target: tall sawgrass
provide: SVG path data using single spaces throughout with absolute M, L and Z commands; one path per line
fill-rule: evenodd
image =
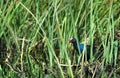
M 97 64 L 99 64 L 100 74 L 96 74 L 99 72 L 93 69 L 92 71 L 97 75 L 95 76 L 101 77 L 103 78 L 108 76 L 109 74 L 109 77 L 117 77 L 116 70 L 114 67 L 116 67 L 118 62 L 117 61 L 117 55 L 119 55 L 118 47 L 119 40 L 115 38 L 115 31 L 120 31 L 119 26 L 119 19 L 120 21 L 119 12 L 119 7 L 120 5 L 118 1 L 116 0 L 109 1 L 105 0 L 104 1 L 100 0 L 95 0 L 97 1 L 91 0 L 89 1 L 85 0 L 72 0 L 68 1 L 58 0 L 50 0 L 46 1 L 38 0 L 21 0 L 15 1 L 17 0 L 9 1 L 3 1 L 1 0 L 0 3 L 0 36 L 1 44 L 5 44 L 4 49 L 2 46 L 1 51 L 5 53 L 4 61 L 2 57 L 1 59 L 0 76 L 3 77 L 29 77 L 42 77 L 40 78 L 47 77 L 52 77 L 50 78 L 56 77 L 61 78 L 69 77 L 73 78 L 75 77 L 79 77 L 83 78 L 85 74 L 85 62 L 83 58 L 85 58 L 86 57 L 81 57 L 81 54 L 74 53 L 76 54 L 74 55 L 70 52 L 74 51 L 70 48 L 71 45 L 66 41 L 72 37 L 73 37 L 77 38 L 77 43 L 84 41 L 85 41 L 86 46 L 88 44 L 92 46 L 91 49 L 91 57 L 89 65 L 93 64 L 93 68 L 94 67 L 93 63 L 96 63 L 96 67 L 97 69 Z M 101 55 L 100 60 L 94 61 L 93 57 L 93 53 L 92 49 L 94 43 L 97 48 L 97 50 Z M 110 73 L 107 69 L 107 65 L 112 65 L 114 69 L 112 73 Z M 103 46 L 102 50 L 99 49 L 100 46 Z M 76 69 L 74 71 L 74 67 L 75 65 Z M 89 38 L 89 41 L 87 41 L 87 38 Z M 94 75 L 90 76 L 94 78 Z M 119 67 L 120 65 L 118 65 L 118 69 Z M 75 58 L 70 58 L 73 57 Z

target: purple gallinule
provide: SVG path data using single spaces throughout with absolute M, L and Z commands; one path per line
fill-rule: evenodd
M 74 49 L 79 53 L 79 49 L 81 53 L 83 52 L 85 45 L 83 44 L 79 44 L 78 46 L 76 39 L 74 38 L 70 38 L 72 39 L 68 40 L 68 42 L 73 44 Z M 91 59 L 90 58 L 90 53 L 91 51 L 90 50 L 91 46 L 90 45 L 86 45 L 87 56 L 87 60 Z M 95 47 L 93 46 L 92 50 L 93 48 L 93 53 L 95 51 Z

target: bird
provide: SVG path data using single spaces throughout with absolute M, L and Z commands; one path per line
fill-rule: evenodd
M 80 51 L 82 54 L 85 47 L 85 44 L 80 44 L 78 45 L 76 38 L 70 38 L 72 39 L 68 40 L 68 42 L 73 44 L 74 49 L 79 53 Z M 91 46 L 90 45 L 86 45 L 87 58 L 88 61 L 90 58 L 90 53 L 91 51 L 90 50 Z M 94 45 L 92 49 L 93 49 L 93 53 L 95 51 L 94 47 L 95 49 Z

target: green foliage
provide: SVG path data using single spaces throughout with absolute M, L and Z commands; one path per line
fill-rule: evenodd
M 113 78 L 120 77 L 119 73 L 120 63 L 119 65 L 120 57 L 120 53 L 119 49 L 120 37 L 120 5 L 118 0 L 62 0 L 0 0 L 0 66 L 1 64 L 0 71 L 0 77 L 4 77 L 25 78 L 54 78 L 52 77 L 61 78 L 71 77 L 69 78 L 79 77 L 83 78 L 87 76 L 95 78 L 94 77 L 98 78 L 100 77 L 104 78 L 108 77 Z M 85 44 L 96 45 L 96 50 L 101 56 L 97 59 L 93 59 L 92 48 L 91 46 L 91 58 L 89 62 L 84 61 L 82 56 L 69 48 L 71 45 L 67 43 L 67 40 L 71 38 L 69 37 L 73 37 L 77 38 L 77 42 L 85 41 Z M 89 41 L 86 40 L 89 39 Z

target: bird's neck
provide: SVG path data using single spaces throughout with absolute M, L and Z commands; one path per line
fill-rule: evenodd
M 77 52 L 78 50 L 77 42 L 75 42 L 76 43 L 73 43 L 74 48 Z

